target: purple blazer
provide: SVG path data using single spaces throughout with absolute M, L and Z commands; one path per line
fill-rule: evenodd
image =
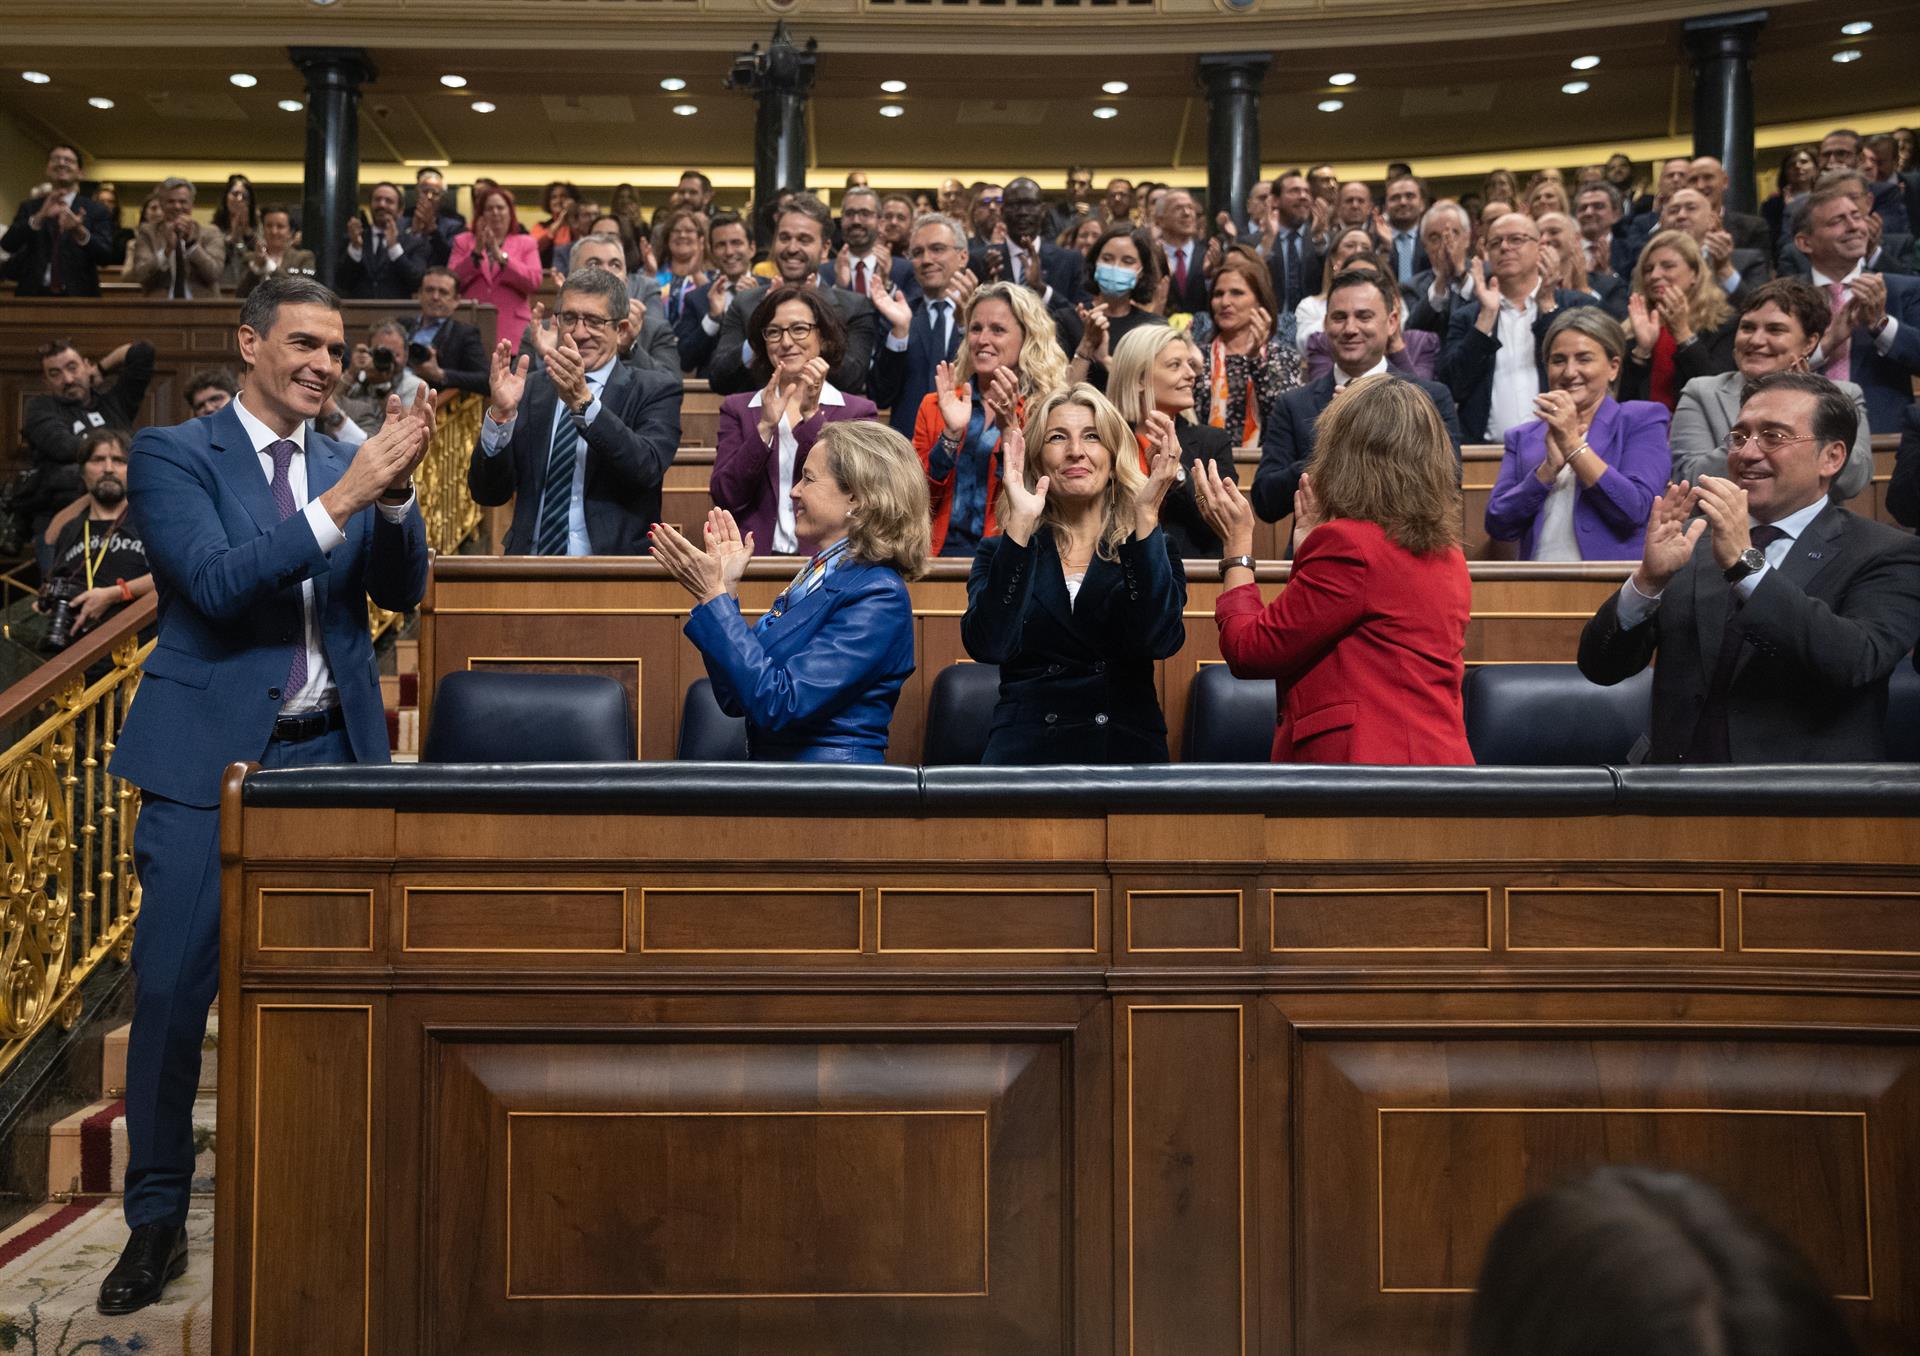
M 791 492 L 793 482 L 779 483 L 778 448 L 762 441 L 757 428 L 761 392 L 757 389 L 728 396 L 721 405 L 717 426 L 715 462 L 710 478 L 710 494 L 715 506 L 731 511 L 743 535 L 753 533 L 755 555 L 773 555 L 778 500 Z M 877 407 L 865 397 L 840 393 L 829 383 L 823 390 L 819 409 L 795 430 L 796 452 L 793 469 L 795 478 L 827 422 L 876 419 Z M 799 551 L 810 554 L 811 546 L 802 540 Z
M 1439 335 L 1419 330 L 1403 330 L 1404 350 L 1386 355 L 1390 369 L 1431 381 L 1440 346 Z M 1323 332 L 1317 332 L 1308 338 L 1303 354 L 1307 381 L 1312 381 L 1333 371 L 1333 360 Z
M 1640 401 L 1618 402 L 1604 396 L 1590 427 L 1586 442 L 1609 467 L 1593 485 L 1580 487 L 1576 493 L 1572 521 L 1582 560 L 1637 560 L 1642 552 L 1646 524 L 1654 500 L 1664 491 L 1673 465 L 1668 433 L 1671 412 L 1658 403 Z M 1488 535 L 1501 541 L 1522 540 L 1520 559 L 1531 560 L 1535 554 L 1539 515 L 1551 490 L 1535 474 L 1546 457 L 1547 424 L 1537 419 L 1505 433 L 1503 462 L 1484 517 Z

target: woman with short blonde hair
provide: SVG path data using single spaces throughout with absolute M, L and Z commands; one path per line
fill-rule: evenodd
M 905 579 L 913 580 L 925 575 L 929 553 L 929 531 L 925 478 L 904 439 L 888 426 L 874 421 L 848 421 L 827 426 L 815 446 L 826 454 L 826 472 L 856 503 L 846 522 L 851 555 L 860 562 L 890 566 Z
M 1157 446 L 1171 446 L 1182 467 L 1162 509 L 1161 523 L 1177 553 L 1184 558 L 1216 558 L 1221 544 L 1200 514 L 1193 496 L 1192 467 L 1197 460 L 1211 461 L 1224 476 L 1234 477 L 1233 440 L 1225 429 L 1197 422 L 1205 359 L 1187 331 L 1155 326 L 1138 329 L 1127 335 L 1115 349 L 1107 395 L 1131 428 L 1139 450 L 1139 466 L 1147 467 Z
M 1251 564 L 1253 509 L 1234 484 L 1201 467 L 1200 506 L 1227 544 L 1216 611 L 1222 655 L 1235 676 L 1277 679 L 1280 696 L 1274 762 L 1464 765 L 1473 761 L 1465 736 L 1460 688 L 1472 586 L 1458 541 L 1460 512 L 1452 445 L 1438 411 L 1423 390 L 1389 373 L 1351 381 L 1319 418 L 1315 454 L 1295 499 L 1295 556 L 1288 584 L 1273 602 L 1263 605 Z

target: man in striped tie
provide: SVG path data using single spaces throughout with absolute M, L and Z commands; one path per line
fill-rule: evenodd
M 554 318 L 534 329 L 532 341 L 543 357 L 542 371 L 530 373 L 531 359 L 501 341 L 492 360 L 490 404 L 469 464 L 469 491 L 479 505 L 515 504 L 504 548 L 507 554 L 566 555 L 645 555 L 647 529 L 660 518 L 661 483 L 679 448 L 682 385 L 677 374 L 637 369 L 618 360 L 631 329 L 625 279 L 616 271 L 585 267 L 570 274 L 556 300 Z

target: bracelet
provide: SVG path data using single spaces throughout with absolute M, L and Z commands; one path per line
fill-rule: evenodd
M 1232 568 L 1245 568 L 1251 571 L 1255 568 L 1255 558 L 1250 555 L 1237 555 L 1223 558 L 1219 561 L 1220 576 L 1223 580 L 1227 571 Z
M 1566 456 L 1569 463 L 1575 458 L 1583 453 L 1593 454 L 1593 450 L 1587 442 L 1583 441 Z
M 114 582 L 118 588 L 123 601 L 130 602 L 134 601 L 134 596 L 126 581 L 122 578 L 116 578 Z

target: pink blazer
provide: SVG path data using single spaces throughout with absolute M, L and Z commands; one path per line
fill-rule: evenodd
M 530 298 L 543 282 L 537 243 L 531 234 L 521 233 L 508 236 L 502 246 L 506 261 L 502 267 L 485 258 L 475 264 L 475 237 L 471 231 L 459 233 L 451 247 L 450 266 L 459 283 L 464 298 L 497 308 L 496 336 L 516 351 L 530 318 Z

